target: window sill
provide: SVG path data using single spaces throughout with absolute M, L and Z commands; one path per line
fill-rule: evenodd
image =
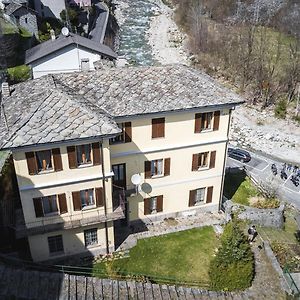
M 51 213 L 45 214 L 44 217 L 50 217 L 59 216 L 59 213 L 57 212 L 53 212 Z
M 86 206 L 81 209 L 81 211 L 87 211 L 93 209 L 97 208 L 96 207 L 96 205 L 94 204 L 92 205 Z
M 151 179 L 153 179 L 165 177 L 164 174 L 160 174 L 162 175 L 157 175 L 151 176 Z
M 207 166 L 203 167 L 199 167 L 197 171 L 200 171 L 209 170 L 209 167 Z
M 46 170 L 38 171 L 37 175 L 42 175 L 56 172 L 53 170 L 55 169 L 48 169 Z
M 99 246 L 98 242 L 97 244 L 86 245 L 85 247 L 86 249 L 90 249 L 99 247 Z
M 154 137 L 150 138 L 153 140 L 158 140 L 165 139 L 165 136 L 161 137 Z
M 89 167 L 93 166 L 93 165 L 92 161 L 91 163 L 87 163 L 78 165 L 77 168 L 80 169 Z

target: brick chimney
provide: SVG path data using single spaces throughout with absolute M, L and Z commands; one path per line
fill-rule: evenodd
M 10 95 L 10 88 L 8 82 L 3 82 L 1 86 L 1 91 L 2 97 L 9 97 Z

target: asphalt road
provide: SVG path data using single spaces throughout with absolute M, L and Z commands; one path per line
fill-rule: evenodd
M 274 184 L 278 189 L 278 193 L 281 200 L 285 201 L 293 205 L 300 210 L 300 185 L 297 187 L 291 182 L 290 177 L 292 176 L 292 172 L 287 172 L 288 177 L 285 181 L 280 178 L 280 171 L 282 167 L 282 162 L 277 161 L 264 156 L 261 154 L 254 153 L 250 151 L 248 151 L 251 155 L 251 160 L 247 163 L 241 163 L 240 161 L 227 157 L 227 163 L 226 167 L 241 167 L 245 166 L 249 174 L 256 179 L 256 180 Z M 274 176 L 271 170 L 271 166 L 274 162 L 277 166 L 278 172 L 277 176 Z

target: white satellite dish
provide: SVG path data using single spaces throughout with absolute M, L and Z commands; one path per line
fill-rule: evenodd
M 140 174 L 134 174 L 133 176 L 132 174 L 131 181 L 134 185 L 138 185 L 142 182 L 142 178 Z
M 67 27 L 63 27 L 61 30 L 61 32 L 64 36 L 68 36 L 69 34 L 69 29 Z

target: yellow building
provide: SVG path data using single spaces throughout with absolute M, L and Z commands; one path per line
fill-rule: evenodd
M 238 96 L 221 86 L 207 75 L 184 66 L 167 66 L 163 67 L 135 67 L 89 72 L 48 76 L 15 86 L 9 97 L 4 97 L 0 126 L 1 148 L 12 150 L 22 206 L 24 221 L 16 225 L 16 233 L 19 238 L 27 235 L 33 260 L 38 261 L 61 258 L 66 255 L 107 253 L 115 250 L 116 221 L 122 219 L 122 226 L 134 226 L 139 223 L 147 223 L 170 217 L 194 215 L 201 211 L 218 211 L 221 198 L 231 111 L 236 105 L 243 102 Z M 133 174 L 138 184 L 134 185 L 132 181 Z

